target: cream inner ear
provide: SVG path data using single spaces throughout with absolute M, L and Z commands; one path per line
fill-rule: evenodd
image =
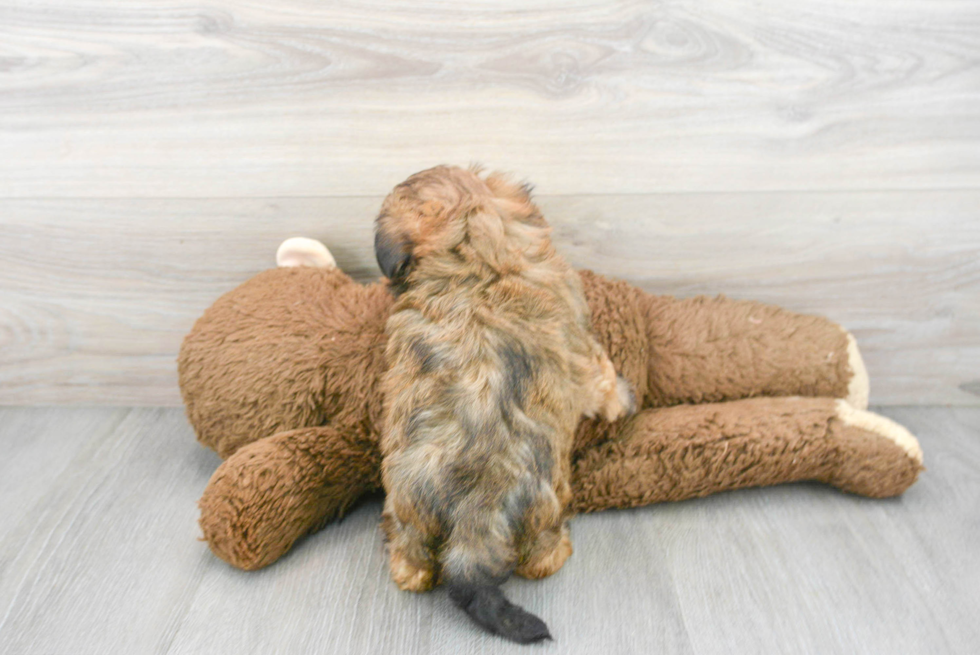
M 296 237 L 285 240 L 279 247 L 276 254 L 276 262 L 278 267 L 287 267 L 308 266 L 322 268 L 331 268 L 336 267 L 335 259 L 327 248 L 318 240 L 302 237 Z

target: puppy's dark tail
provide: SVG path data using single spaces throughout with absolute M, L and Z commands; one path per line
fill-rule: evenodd
M 450 597 L 456 605 L 463 609 L 476 623 L 491 632 L 515 642 L 525 644 L 537 642 L 551 638 L 548 628 L 542 620 L 508 601 L 498 586 L 489 581 L 468 581 L 449 579 L 447 583 Z

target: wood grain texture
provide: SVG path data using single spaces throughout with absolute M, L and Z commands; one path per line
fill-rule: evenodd
M 196 444 L 180 410 L 119 410 L 83 410 L 31 410 L 34 422 L 44 433 L 23 446 L 32 452 L 20 458 L 37 466 L 50 458 L 68 460 L 60 475 L 48 481 L 43 496 L 14 490 L 4 501 L 31 507 L 19 521 L 4 524 L 0 536 L 0 653 L 166 653 L 205 570 L 214 563 L 198 542 L 195 501 L 219 459 Z M 6 428 L 0 434 L 4 444 L 19 441 L 23 434 Z M 87 426 L 84 420 L 99 411 L 104 415 L 102 424 Z M 1 425 L 25 410 L 3 409 Z M 0 477 L 18 473 L 11 463 L 3 460 Z M 71 458 L 65 458 L 60 449 L 73 449 L 77 441 L 83 444 Z
M 346 2 L 212 0 L 206 3 L 145 0 L 114 5 L 100 0 L 0 0 L 0 197 L 222 197 L 370 195 L 433 163 L 479 160 L 526 174 L 547 194 L 778 190 L 978 188 L 980 172 L 980 7 L 972 0 L 907 0 L 867 3 L 831 0 L 690 3 L 592 0 L 450 3 L 437 0 Z
M 734 642 L 740 652 L 849 653 L 964 653 L 976 648 L 980 633 L 971 615 L 977 602 L 980 566 L 975 558 L 963 556 L 980 535 L 974 516 L 980 507 L 980 449 L 977 410 L 894 408 L 883 411 L 919 436 L 928 468 L 919 481 L 900 499 L 876 501 L 847 496 L 817 485 L 785 486 L 710 497 L 694 511 L 681 504 L 646 509 L 670 513 L 662 519 L 686 536 L 671 546 L 670 566 L 686 620 L 699 628 L 690 632 L 697 653 L 729 653 Z M 717 606 L 732 608 L 737 617 L 718 622 Z M 798 495 L 806 489 L 806 507 Z
M 252 574 L 229 568 L 197 541 L 194 502 L 218 460 L 196 445 L 180 410 L 50 409 L 0 409 L 0 448 L 18 447 L 16 460 L 0 459 L 0 480 L 55 459 L 61 472 L 33 488 L 5 490 L 5 500 L 31 510 L 0 521 L 0 652 L 21 654 L 196 653 L 502 654 L 528 651 L 478 632 L 440 591 L 418 596 L 398 591 L 388 579 L 378 525 L 380 504 L 370 500 L 342 521 L 301 542 L 291 554 L 267 569 Z M 883 411 L 919 436 L 929 469 L 901 498 L 882 501 L 849 496 L 813 483 L 727 493 L 696 500 L 577 517 L 571 525 L 576 552 L 558 575 L 540 582 L 510 580 L 505 588 L 510 597 L 546 619 L 557 639 L 540 647 L 549 654 L 644 653 L 715 655 L 739 652 L 862 655 L 971 654 L 980 640 L 980 564 L 974 554 L 980 528 L 975 520 L 980 504 L 980 408 L 890 408 Z
M 3 532 L 20 523 L 25 517 L 38 518 L 37 504 L 49 493 L 52 485 L 63 476 L 72 474 L 69 468 L 78 455 L 95 440 L 116 428 L 129 411 L 124 409 L 104 408 L 78 408 L 69 414 L 38 408 L 7 408 L 2 411 L 0 425 L 0 442 L 3 452 L 0 479 L 0 497 L 5 500 L 0 505 L 0 526 L 4 526 Z M 6 561 L 0 564 L 0 571 L 6 568 Z
M 181 336 L 215 297 L 270 264 L 275 246 L 288 235 L 307 234 L 327 241 L 344 268 L 363 280 L 375 276 L 368 226 L 381 194 L 408 174 L 437 162 L 482 161 L 535 181 L 563 245 L 577 265 L 620 276 L 660 294 L 725 293 L 828 315 L 854 330 L 867 354 L 875 402 L 980 404 L 980 311 L 977 284 L 980 166 L 980 5 L 970 0 L 903 0 L 865 4 L 842 0 L 681 2 L 517 0 L 450 3 L 434 0 L 185 2 L 144 0 L 115 5 L 102 0 L 0 1 L 0 403 L 177 404 L 174 358 Z
M 980 373 L 980 191 L 917 192 L 709 194 L 661 194 L 642 196 L 545 196 L 539 200 L 555 231 L 557 245 L 573 264 L 630 281 L 652 293 L 684 296 L 720 293 L 782 305 L 798 312 L 825 314 L 856 333 L 871 374 L 873 403 L 884 404 L 919 403 L 979 404 L 980 395 L 973 390 Z M 372 221 L 381 198 L 101 200 L 0 200 L 0 374 L 0 404 L 79 403 L 157 405 L 179 405 L 175 360 L 180 341 L 203 310 L 224 292 L 271 265 L 277 245 L 291 235 L 316 236 L 330 246 L 340 266 L 362 282 L 378 277 L 372 249 Z

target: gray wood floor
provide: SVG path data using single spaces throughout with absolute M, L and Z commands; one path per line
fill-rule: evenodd
M 180 409 L 1 408 L 0 423 L 0 652 L 7 654 L 166 653 L 495 653 L 528 651 L 481 634 L 451 607 L 443 591 L 420 596 L 398 592 L 387 578 L 378 528 L 379 503 L 366 502 L 345 520 L 308 539 L 279 563 L 259 572 L 243 573 L 216 559 L 198 539 L 196 500 L 219 459 L 197 445 Z M 511 581 L 505 586 L 511 597 L 547 620 L 557 640 L 536 650 L 557 653 L 974 653 L 980 640 L 980 567 L 976 558 L 980 531 L 980 408 L 887 408 L 882 412 L 906 425 L 921 438 L 929 469 L 903 498 L 879 502 L 841 494 L 821 485 L 803 484 L 730 493 L 694 501 L 580 517 L 572 524 L 576 553 L 559 575 L 541 582 Z

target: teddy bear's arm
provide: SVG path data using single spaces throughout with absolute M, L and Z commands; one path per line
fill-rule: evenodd
M 764 396 L 795 396 L 843 398 L 859 409 L 866 409 L 868 400 L 868 377 L 853 335 L 824 317 L 800 314 L 762 303 L 704 296 L 680 300 L 669 297 L 648 297 L 647 326 L 649 349 L 648 371 L 651 403 L 655 406 L 722 401 Z
M 646 408 L 725 401 L 764 396 L 772 397 L 795 396 L 842 398 L 858 409 L 867 409 L 868 377 L 854 338 L 840 326 L 823 317 L 800 314 L 758 302 L 703 296 L 683 299 L 652 295 L 625 282 L 609 279 L 589 271 L 581 271 L 583 287 L 592 311 L 593 330 L 619 371 L 633 383 Z
M 329 426 L 303 428 L 279 433 L 244 446 L 222 463 L 213 475 L 199 503 L 201 514 L 199 520 L 205 539 L 214 553 L 232 565 L 247 570 L 254 570 L 272 563 L 290 549 L 296 540 L 342 514 L 362 495 L 380 488 L 380 456 L 375 439 L 353 432 L 347 433 Z
M 573 467 L 574 509 L 583 512 L 699 497 L 724 490 L 804 480 L 818 480 L 852 493 L 874 497 L 899 495 L 913 483 L 922 467 L 922 453 L 915 438 L 902 427 L 881 416 L 853 408 L 842 399 L 789 397 L 755 399 L 644 410 L 625 425 L 617 438 L 583 452 Z

